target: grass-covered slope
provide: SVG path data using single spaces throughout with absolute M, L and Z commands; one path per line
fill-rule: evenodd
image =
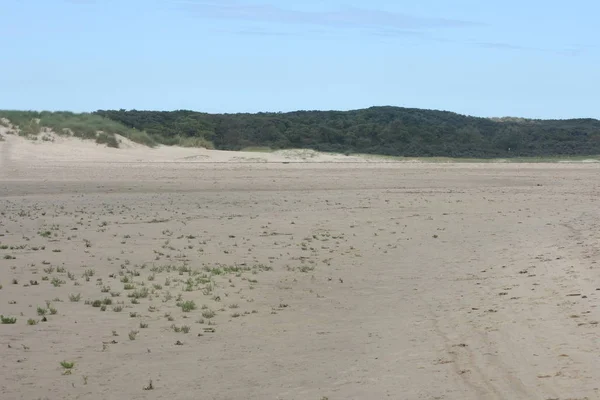
M 85 139 L 91 139 L 111 147 L 119 147 L 115 134 L 121 135 L 135 142 L 150 146 L 156 145 L 155 141 L 144 132 L 127 126 L 121 123 L 97 114 L 64 112 L 47 112 L 0 110 L 0 119 L 6 120 L 16 134 L 27 137 L 36 137 L 46 128 L 51 130 L 58 135 L 73 136 Z

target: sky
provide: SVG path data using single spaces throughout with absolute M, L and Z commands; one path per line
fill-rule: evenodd
M 0 109 L 93 111 L 99 109 L 174 110 L 181 109 L 221 113 L 308 110 L 349 110 L 382 105 L 446 110 L 483 117 L 515 116 L 533 118 L 600 118 L 600 26 L 597 22 L 600 6 L 598 0 L 412 0 L 1 0 L 0 11 Z

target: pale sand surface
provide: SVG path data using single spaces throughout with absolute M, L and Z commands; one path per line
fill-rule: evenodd
M 144 149 L 138 146 L 115 150 L 76 140 L 38 144 L 12 136 L 0 143 L 0 314 L 17 317 L 17 323 L 0 325 L 0 399 L 598 399 L 600 383 L 599 326 L 600 167 L 596 164 L 508 164 L 280 163 L 281 154 L 253 155 L 273 162 L 239 163 L 234 158 L 250 155 L 175 148 Z M 193 300 L 199 308 L 185 313 L 177 306 L 179 294 L 183 301 Z M 84 302 L 111 298 L 105 311 Z M 62 360 L 75 362 L 71 374 L 63 375 Z M 149 294 L 134 305 L 130 295 L 144 290 Z M 189 333 L 175 332 L 172 325 L 190 327 Z M 46 323 L 37 313 L 37 307 L 47 310 Z M 325 162 L 346 156 L 315 156 Z M 81 293 L 80 302 L 71 302 L 68 295 Z M 133 282 L 134 289 L 126 290 L 124 279 Z M 57 312 L 51 316 L 46 300 Z M 153 390 L 143 390 L 152 379 Z M 28 318 L 41 322 L 28 326 Z M 133 341 L 127 335 L 139 330 Z

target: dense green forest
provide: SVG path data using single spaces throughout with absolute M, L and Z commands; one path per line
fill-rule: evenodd
M 184 110 L 168 112 L 127 110 L 100 110 L 95 113 L 133 129 L 145 132 L 158 143 L 178 144 L 187 139 L 192 140 L 201 145 L 212 146 L 217 149 L 236 150 L 257 146 L 275 149 L 292 148 L 307 148 L 330 152 L 365 153 L 398 156 L 434 156 L 490 158 L 499 157 L 568 155 L 600 155 L 600 121 L 592 119 L 550 120 L 531 120 L 515 118 L 494 119 L 471 117 L 443 111 L 389 107 L 374 107 L 367 109 L 348 111 L 301 111 L 284 113 L 230 114 L 210 114 Z

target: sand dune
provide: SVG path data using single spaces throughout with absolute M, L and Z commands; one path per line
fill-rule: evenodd
M 78 139 L 53 137 L 53 141 L 33 141 L 2 133 L 0 144 L 0 311 L 6 323 L 0 324 L 0 399 L 599 399 L 600 365 L 598 361 L 599 297 L 599 166 L 595 164 L 495 164 L 373 163 L 364 158 L 306 152 L 242 153 L 163 147 L 149 149 L 123 140 L 122 149 L 111 149 Z
M 11 156 L 13 160 L 69 162 L 211 162 L 215 163 L 223 162 L 367 162 L 370 158 L 337 154 L 321 153 L 311 150 L 285 150 L 270 152 L 249 152 L 219 151 L 196 148 L 187 148 L 172 146 L 159 146 L 152 148 L 133 142 L 119 135 L 115 135 L 118 139 L 120 148 L 111 148 L 98 144 L 93 141 L 57 135 L 51 132 L 40 134 L 37 140 L 32 140 L 17 136 L 6 134 L 7 129 L 0 126 L 0 133 L 8 144 L 13 146 Z

